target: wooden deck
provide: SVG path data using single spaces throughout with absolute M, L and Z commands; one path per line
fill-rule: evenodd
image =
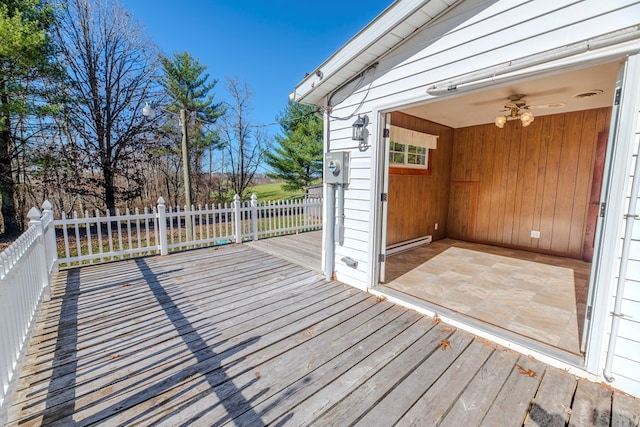
M 53 300 L 44 304 L 26 356 L 22 374 L 9 411 L 9 425 L 217 425 L 358 425 L 537 426 L 574 426 L 639 425 L 640 405 L 639 401 L 550 367 L 345 285 L 326 282 L 320 274 L 247 245 L 232 245 L 220 248 L 189 251 L 162 257 L 149 257 L 60 272 L 52 290 Z
M 285 259 L 315 271 L 322 272 L 322 230 L 265 239 L 249 242 L 247 244 L 260 250 Z

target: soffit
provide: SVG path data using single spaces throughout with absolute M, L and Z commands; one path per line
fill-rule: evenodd
M 295 101 L 307 104 L 316 105 L 320 104 L 326 96 L 362 72 L 416 31 L 453 5 L 458 0 L 397 0 L 384 11 L 368 25 L 297 85 L 292 96 Z

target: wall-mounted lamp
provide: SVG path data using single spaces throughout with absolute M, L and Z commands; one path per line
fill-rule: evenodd
M 369 122 L 369 119 L 367 115 L 362 116 L 358 115 L 358 117 L 352 125 L 352 140 L 359 141 L 365 141 L 365 136 L 364 131 Z

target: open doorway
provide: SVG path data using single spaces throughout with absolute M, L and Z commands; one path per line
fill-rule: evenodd
M 380 289 L 423 302 L 434 311 L 460 316 L 485 327 L 519 337 L 536 346 L 566 353 L 568 359 L 579 365 L 587 299 L 595 225 L 599 211 L 600 186 L 618 64 L 609 63 L 537 79 L 533 79 L 425 105 L 395 110 L 390 115 L 390 125 L 437 137 L 437 146 L 428 151 L 429 167 L 394 166 L 392 157 L 388 171 L 388 202 L 385 226 L 387 248 L 407 248 L 386 259 L 384 280 Z M 529 126 L 522 120 L 508 120 L 501 129 L 493 121 L 493 117 L 508 114 L 509 97 L 516 94 L 526 101 L 525 109 L 534 113 L 535 121 Z M 428 246 L 411 247 L 413 241 L 432 241 Z

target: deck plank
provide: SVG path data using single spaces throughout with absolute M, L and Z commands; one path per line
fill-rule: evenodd
M 462 333 L 457 335 L 455 340 L 450 339 L 453 332 L 445 331 L 439 328 L 433 328 L 406 350 L 400 354 L 332 408 L 320 416 L 315 422 L 322 425 L 331 425 L 336 426 L 349 425 L 357 421 L 370 410 L 405 378 L 409 375 L 429 357 L 439 350 L 441 341 L 449 338 L 453 347 L 462 347 L 465 340 L 471 337 L 464 337 Z
M 272 424 L 280 425 L 286 422 L 295 425 L 302 425 L 317 419 L 328 410 L 336 405 L 355 390 L 365 383 L 393 360 L 418 341 L 424 342 L 424 336 L 433 330 L 433 323 L 425 318 L 421 318 L 400 334 L 394 337 L 387 342 L 380 342 L 381 345 L 363 359 L 352 365 L 349 363 L 345 366 L 337 366 L 332 369 L 339 371 L 336 378 L 322 378 L 328 381 L 318 381 L 310 384 L 315 390 L 305 390 L 309 396 L 288 413 L 281 414 L 274 420 Z M 429 336 L 437 340 L 438 336 Z
M 118 357 L 104 368 L 118 371 L 125 370 L 126 379 L 107 383 L 102 380 L 104 372 L 94 369 L 82 385 L 77 385 L 73 394 L 69 392 L 56 394 L 46 401 L 52 409 L 48 412 L 57 412 L 56 416 L 64 415 L 56 408 L 66 402 L 75 401 L 76 408 L 75 414 L 86 421 L 95 422 L 123 411 L 127 407 L 142 403 L 151 398 L 160 399 L 160 395 L 167 390 L 177 393 L 185 386 L 184 381 L 195 375 L 206 375 L 218 370 L 223 361 L 228 364 L 240 360 L 247 354 L 271 343 L 279 341 L 290 334 L 287 328 L 304 329 L 325 318 L 339 321 L 339 314 L 348 315 L 347 308 L 363 298 L 354 293 L 351 298 L 347 298 L 343 291 L 326 298 L 328 307 L 318 303 L 305 307 L 286 320 L 286 327 L 276 330 L 269 334 L 275 323 L 263 318 L 261 328 L 251 328 L 236 334 L 241 328 L 230 328 L 233 332 L 227 336 L 214 336 L 210 345 L 206 344 L 207 336 L 202 337 L 194 330 L 178 335 L 184 344 L 180 343 L 173 354 L 167 356 L 164 351 L 154 349 L 165 349 L 162 342 L 156 342 L 149 348 L 154 350 L 152 354 L 131 355 L 132 361 L 127 357 Z M 164 359 L 171 359 L 173 365 L 166 365 L 155 363 Z M 193 363 L 194 355 L 198 363 Z
M 612 421 L 611 425 L 617 427 L 636 427 L 640 426 L 640 411 L 637 405 L 637 400 L 625 394 L 617 392 L 614 392 L 612 402 Z
M 182 411 L 173 411 L 170 417 L 161 421 L 169 425 L 176 425 L 184 423 L 207 426 L 209 418 L 218 419 L 228 418 L 233 419 L 244 413 L 257 414 L 253 406 L 326 363 L 351 347 L 355 338 L 361 334 L 372 333 L 402 314 L 402 310 L 395 309 L 389 304 L 376 304 L 330 329 L 320 332 L 315 328 L 311 331 L 305 331 L 305 334 L 313 334 L 312 338 L 295 347 L 288 346 L 288 350 L 279 356 L 262 363 L 255 363 L 253 356 L 246 359 L 255 369 L 233 378 L 212 390 L 221 401 L 226 400 L 225 404 L 212 407 L 208 402 L 201 400 Z M 245 385 L 242 389 L 243 399 L 234 399 L 237 389 L 231 382 Z
M 537 407 L 554 416 L 570 397 L 574 377 L 445 325 L 435 325 L 431 319 L 336 282 L 326 282 L 320 273 L 246 245 L 229 245 L 220 248 L 191 250 L 163 257 L 152 256 L 62 271 L 54 278 L 51 300 L 43 304 L 25 355 L 24 364 L 8 413 L 8 426 L 89 424 L 122 425 L 265 425 L 340 425 L 359 422 L 363 425 L 406 424 L 464 426 L 518 424 L 517 419 L 526 420 L 527 425 L 544 425 Z M 582 415 L 610 413 L 614 425 L 636 422 L 640 407 L 639 400 L 613 393 L 605 387 L 580 380 L 569 419 L 577 425 Z M 292 248 L 303 245 L 306 235 L 279 244 Z M 535 379 L 522 374 L 515 364 L 537 371 Z M 439 349 L 444 338 L 448 339 L 452 348 Z
M 570 416 L 572 400 L 577 386 L 577 379 L 556 368 L 548 367 L 545 373 L 540 386 L 535 396 L 534 401 L 525 422 L 525 427 L 564 427 L 567 423 Z
M 354 369 L 366 358 L 396 338 L 417 322 L 419 318 L 415 313 L 404 312 L 372 333 L 365 336 L 358 331 L 357 336 L 351 343 L 350 351 L 345 351 L 312 371 L 308 372 L 275 394 L 260 402 L 256 402 L 255 409 L 260 418 L 253 417 L 245 412 L 233 420 L 236 425 L 254 425 L 259 422 L 272 423 L 278 418 L 303 411 L 309 411 L 314 393 L 329 385 L 339 377 Z M 303 416 L 302 420 L 310 418 Z
M 486 362 L 476 373 L 474 377 L 442 421 L 441 426 L 451 427 L 464 426 L 476 426 L 480 425 L 485 415 L 497 397 L 504 384 L 507 380 L 517 362 L 518 354 L 501 348 L 494 350 Z
M 578 383 L 571 414 L 569 422 L 569 427 L 605 427 L 610 425 L 611 411 L 611 391 L 596 384 L 583 379 L 579 379 Z
M 385 425 L 391 425 L 401 418 L 411 407 L 415 406 L 425 390 L 430 390 L 435 382 L 448 371 L 457 358 L 466 350 L 474 339 L 468 334 L 459 331 L 447 340 L 451 344 L 443 351 L 441 346 L 418 366 L 363 416 L 358 421 L 356 425 L 363 426 L 368 426 L 378 423 Z
M 525 356 L 520 356 L 517 363 L 506 382 L 482 421 L 481 425 L 486 426 L 522 426 L 540 382 L 540 378 L 544 375 L 545 365 L 540 362 Z M 531 376 L 523 372 L 532 372 Z
M 411 408 L 398 422 L 397 426 L 410 425 L 439 425 L 444 417 L 455 403 L 479 370 L 485 363 L 494 350 L 493 347 L 479 341 L 474 340 L 455 361 L 417 401 Z M 420 391 L 420 384 L 414 386 L 414 390 Z

